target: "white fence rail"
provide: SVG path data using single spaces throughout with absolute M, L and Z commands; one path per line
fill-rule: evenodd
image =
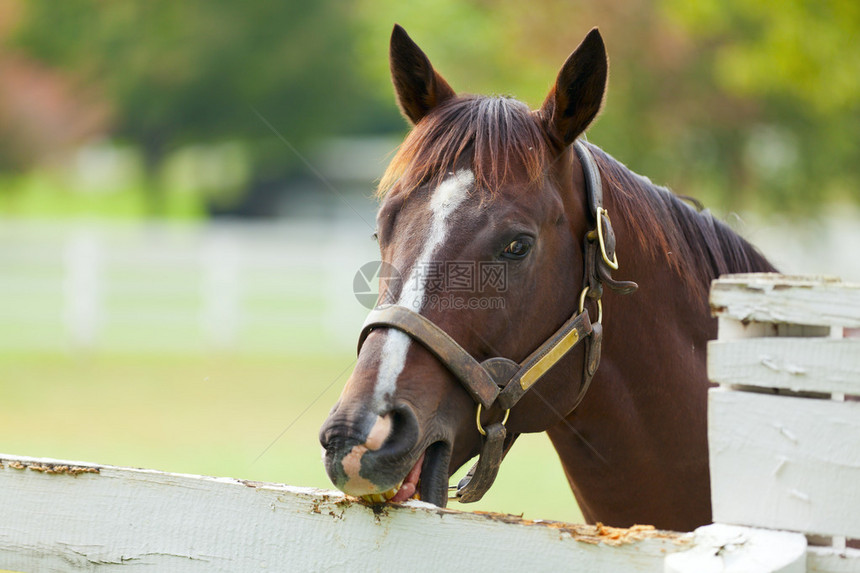
M 593 572 L 660 571 L 664 553 L 684 548 L 689 536 L 643 528 L 629 530 L 551 523 L 537 525 L 511 516 L 466 513 L 441 509 L 416 501 L 375 510 L 338 493 L 285 486 L 85 464 L 0 456 L 0 568 L 22 571 L 117 571 L 140 570 L 180 572 L 311 571 L 522 571 L 569 570 L 574 566 Z
M 715 282 L 710 302 L 720 321 L 720 337 L 710 347 L 709 373 L 718 386 L 709 396 L 709 433 L 714 524 L 685 535 L 639 526 L 629 530 L 524 520 L 518 517 L 445 511 L 416 501 L 372 508 L 337 493 L 242 481 L 0 455 L 0 567 L 20 571 L 118 571 L 131 569 L 162 571 L 383 571 L 496 570 L 645 571 L 683 573 L 724 572 L 860 572 L 860 551 L 845 547 L 850 539 L 860 537 L 860 420 L 860 372 L 854 360 L 860 350 L 860 338 L 844 338 L 860 325 L 860 285 L 768 275 L 740 275 Z
M 350 201 L 362 214 L 360 218 L 348 208 L 346 217 L 333 210 L 330 218 L 288 219 L 270 223 L 167 223 L 76 221 L 23 221 L 0 217 L 0 349 L 40 349 L 155 350 L 179 353 L 204 349 L 267 352 L 280 352 L 288 348 L 304 351 L 337 348 L 351 350 L 367 309 L 356 303 L 352 290 L 353 278 L 363 263 L 377 259 L 377 246 L 368 238 L 373 224 L 373 204 L 351 196 Z M 860 282 L 860 260 L 852 250 L 860 241 L 860 214 L 844 208 L 838 214 L 805 223 L 757 220 L 742 227 L 782 269 L 833 269 Z
M 41 223 L 0 220 L 0 347 L 7 349 L 78 349 L 192 351 L 207 349 L 269 351 L 351 348 L 366 312 L 353 295 L 353 278 L 361 265 L 378 257 L 376 245 L 369 238 L 372 230 L 359 221 L 304 222 L 288 220 L 270 224 L 211 223 L 206 225 Z

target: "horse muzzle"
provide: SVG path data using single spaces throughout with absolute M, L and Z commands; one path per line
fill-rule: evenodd
M 320 429 L 320 441 L 324 449 L 324 464 L 329 477 L 336 487 L 348 494 L 361 497 L 370 502 L 403 501 L 415 496 L 439 506 L 445 506 L 447 499 L 447 479 L 451 448 L 446 441 L 434 441 L 428 446 L 423 443 L 418 421 L 411 407 L 405 404 L 400 404 L 382 415 L 367 411 L 359 413 L 336 409 Z

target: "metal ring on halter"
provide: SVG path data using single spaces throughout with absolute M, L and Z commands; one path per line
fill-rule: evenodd
M 602 217 L 605 216 L 608 223 L 611 223 L 607 210 L 602 207 L 598 207 L 596 213 L 596 224 L 601 254 L 604 261 L 611 269 L 616 270 L 620 267 L 617 258 L 617 254 L 612 255 L 614 260 L 609 259 L 606 249 L 603 231 L 603 222 Z
M 585 286 L 580 296 L 579 303 L 579 311 L 581 314 L 584 310 L 585 298 L 589 288 L 588 286 Z M 597 301 L 598 311 L 598 316 L 597 323 L 602 324 L 602 317 L 603 313 L 602 302 L 599 298 Z
M 486 432 L 481 423 L 480 419 L 481 415 L 482 407 L 479 402 L 477 406 L 476 416 L 476 420 L 477 428 L 479 432 L 482 436 L 486 436 Z M 507 409 L 501 423 L 503 426 L 507 421 L 510 414 L 510 409 Z

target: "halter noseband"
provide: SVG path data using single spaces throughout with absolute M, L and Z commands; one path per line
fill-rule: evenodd
M 505 444 L 507 433 L 504 424 L 511 409 L 537 381 L 578 344 L 584 343 L 586 355 L 582 381 L 573 409 L 579 405 L 586 393 L 600 362 L 602 334 L 602 306 L 600 301 L 604 284 L 620 294 L 628 294 L 637 289 L 636 283 L 613 280 L 610 272 L 618 268 L 614 234 L 607 211 L 603 207 L 601 178 L 592 154 L 584 144 L 577 140 L 574 145 L 585 175 L 587 202 L 594 227 L 584 235 L 584 286 L 580 295 L 578 310 L 554 333 L 521 363 L 502 357 L 494 357 L 480 363 L 445 332 L 426 317 L 402 306 L 382 305 L 371 311 L 364 324 L 358 342 L 358 352 L 372 329 L 392 328 L 402 331 L 427 349 L 457 378 L 477 404 L 477 427 L 483 438 L 479 459 L 456 488 L 454 499 L 465 503 L 479 501 L 493 483 L 506 450 L 512 443 Z M 506 412 L 503 420 L 483 427 L 480 422 L 481 408 L 487 409 L 496 404 Z M 598 320 L 592 323 L 585 303 L 587 297 L 598 304 Z

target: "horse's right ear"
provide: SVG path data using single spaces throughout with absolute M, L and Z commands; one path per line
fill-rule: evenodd
M 586 129 L 596 116 L 601 108 L 608 78 L 608 61 L 603 41 L 598 30 L 593 28 L 564 64 L 553 87 L 540 110 L 540 114 L 549 130 L 556 135 L 565 146 L 569 145 Z
M 407 119 L 416 124 L 434 108 L 446 100 L 455 96 L 455 92 L 443 78 L 433 68 L 428 58 L 401 26 L 395 24 L 390 40 L 390 67 L 398 103 L 401 110 Z

